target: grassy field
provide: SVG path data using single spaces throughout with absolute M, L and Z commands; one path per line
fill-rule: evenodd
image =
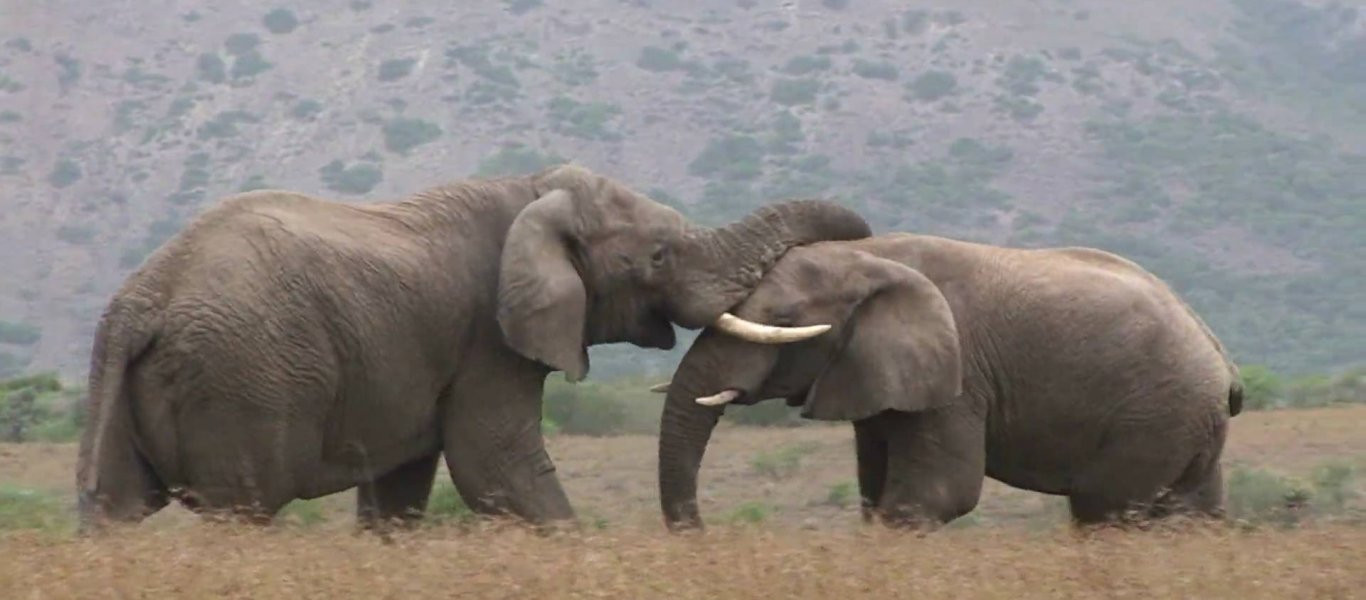
M 550 448 L 585 527 L 580 533 L 541 537 L 514 528 L 449 523 L 398 537 L 391 545 L 352 531 L 351 492 L 291 506 L 280 526 L 264 532 L 205 525 L 173 506 L 136 529 L 100 540 L 77 540 L 69 536 L 73 446 L 33 444 L 0 447 L 0 598 L 294 597 L 407 597 L 413 593 L 444 597 L 515 598 L 570 597 L 686 598 L 833 597 L 1131 597 L 1366 598 L 1366 407 L 1247 413 L 1234 420 L 1227 461 L 1234 512 L 1252 523 L 1216 528 L 1160 528 L 1156 531 L 1075 536 L 1065 525 L 1065 501 L 989 483 L 978 511 L 946 530 L 924 538 L 859 526 L 850 430 L 846 427 L 783 429 L 721 428 L 709 450 L 701 481 L 703 514 L 712 528 L 702 537 L 667 536 L 661 526 L 655 489 L 653 436 L 553 437 Z

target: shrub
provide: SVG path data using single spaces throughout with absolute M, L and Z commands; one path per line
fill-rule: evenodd
M 416 59 L 410 58 L 402 58 L 400 59 L 391 59 L 383 61 L 380 65 L 378 71 L 378 79 L 383 82 L 394 81 L 408 76 L 412 71 L 416 63 Z
M 833 10 L 842 10 L 850 5 L 850 0 L 821 0 L 822 5 Z
M 828 492 L 825 500 L 825 504 L 841 508 L 848 507 L 856 498 L 858 493 L 854 482 L 841 482 L 831 486 Z
M 608 140 L 621 137 L 607 129 L 607 123 L 623 112 L 616 105 L 599 102 L 581 103 L 563 96 L 558 96 L 548 104 L 548 115 L 553 128 L 558 132 L 574 137 L 586 139 L 597 139 Z
M 1229 517 L 1257 523 L 1266 522 L 1288 525 L 1298 523 L 1303 513 L 1302 509 L 1312 497 L 1313 491 L 1301 482 L 1267 471 L 1236 466 L 1228 477 L 1227 505 Z
M 287 34 L 292 32 L 299 26 L 299 21 L 293 12 L 287 9 L 281 8 L 277 8 L 265 14 L 262 21 L 267 30 L 274 34 Z
M 862 59 L 855 59 L 853 67 L 853 72 L 860 77 L 871 79 L 879 79 L 893 81 L 899 77 L 899 71 L 895 65 L 887 62 L 879 62 L 869 61 Z
M 213 83 L 221 83 L 227 80 L 227 66 L 220 56 L 215 53 L 210 53 L 206 52 L 199 55 L 196 64 L 196 72 L 198 77 L 203 80 Z
M 22 115 L 16 111 L 10 110 L 0 111 L 0 123 L 10 123 L 22 120 Z
M 290 116 L 302 120 L 307 120 L 312 118 L 320 113 L 323 107 L 321 103 L 315 100 L 309 99 L 304 99 L 297 102 L 290 110 Z
M 1267 367 L 1260 365 L 1241 365 L 1239 369 L 1244 389 L 1244 396 L 1243 405 L 1246 410 L 1263 410 L 1273 408 L 1282 404 L 1284 400 L 1285 387 L 1281 379 Z
M 776 511 L 776 507 L 770 504 L 754 501 L 744 503 L 739 506 L 729 514 L 726 520 L 732 523 L 741 524 L 759 524 L 764 522 Z
M 382 127 L 386 148 L 392 152 L 405 155 L 412 149 L 436 140 L 443 134 L 442 129 L 434 123 L 416 118 L 400 118 L 389 119 Z
M 239 55 L 235 56 L 230 72 L 231 77 L 236 80 L 251 78 L 273 67 L 273 64 L 265 60 L 257 51 L 253 49 Z
M 907 89 L 915 99 L 928 102 L 936 101 L 955 93 L 957 88 L 957 81 L 955 76 L 951 73 L 943 71 L 932 70 L 921 74 L 907 84 Z
M 671 50 L 654 46 L 647 46 L 642 49 L 636 63 L 639 68 L 655 72 L 663 72 L 677 70 L 682 68 L 683 62 L 677 53 Z
M 512 15 L 521 15 L 533 9 L 543 5 L 543 0 L 503 0 L 503 4 Z
M 54 187 L 59 189 L 64 188 L 78 181 L 83 175 L 82 171 L 76 162 L 67 158 L 61 158 L 55 164 L 53 170 L 49 173 L 48 182 Z
M 350 194 L 364 194 L 370 192 L 382 179 L 382 171 L 379 166 L 365 163 L 346 166 L 341 160 L 334 160 L 319 169 L 320 178 L 327 189 L 341 193 Z
M 321 499 L 297 499 L 285 505 L 276 515 L 276 521 L 284 524 L 305 527 L 314 526 L 326 522 L 325 507 Z
M 69 244 L 80 245 L 88 243 L 93 239 L 95 232 L 93 228 L 77 225 L 61 225 L 56 232 L 56 237 L 60 240 Z
M 763 148 L 759 141 L 752 137 L 744 135 L 731 135 L 711 140 L 693 161 L 689 163 L 688 169 L 690 174 L 703 177 L 717 175 L 729 180 L 751 180 L 757 178 L 762 172 Z
M 565 159 L 553 153 L 543 153 L 518 143 L 504 145 L 496 152 L 481 160 L 476 171 L 478 175 L 486 177 L 496 177 L 525 174 L 537 171 L 551 166 L 566 163 Z
M 218 113 L 214 118 L 206 122 L 197 129 L 196 136 L 199 140 L 222 139 L 236 137 L 240 132 L 236 126 L 240 123 L 259 123 L 259 118 L 252 114 L 241 110 L 232 110 Z
M 237 33 L 229 36 L 224 43 L 226 50 L 230 55 L 239 56 L 255 51 L 259 46 L 261 41 L 259 36 L 253 33 Z
M 813 103 L 819 88 L 819 82 L 813 79 L 779 79 L 774 82 L 771 88 L 770 95 L 771 100 L 786 106 L 790 106 Z
M 829 56 L 819 55 L 805 55 L 790 58 L 780 70 L 787 75 L 798 76 L 802 76 L 819 71 L 822 71 L 830 68 L 832 64 Z

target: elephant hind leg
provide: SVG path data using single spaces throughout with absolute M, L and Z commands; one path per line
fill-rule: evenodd
M 357 517 L 364 529 L 376 529 L 380 524 L 396 520 L 405 525 L 409 525 L 420 519 L 425 511 L 435 478 L 440 453 L 437 452 L 402 465 L 370 482 L 360 483 L 357 489 Z

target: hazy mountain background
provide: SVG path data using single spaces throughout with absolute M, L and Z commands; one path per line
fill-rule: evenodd
M 621 179 L 707 224 L 730 220 L 763 202 L 797 196 L 831 196 L 863 212 L 879 231 L 907 230 L 1027 246 L 1086 244 L 1121 252 L 1174 283 L 1242 360 L 1289 372 L 1328 371 L 1366 360 L 1366 9 L 1357 4 L 1286 0 L 966 0 L 911 4 L 886 0 L 510 0 L 481 2 L 284 0 L 252 7 L 187 0 L 6 0 L 0 7 L 0 376 L 41 369 L 83 374 L 97 317 L 112 290 L 150 251 L 216 198 L 242 189 L 282 187 L 353 201 L 393 198 L 463 176 L 524 171 L 567 158 Z M 672 353 L 612 347 L 594 349 L 593 377 L 671 368 L 691 336 Z

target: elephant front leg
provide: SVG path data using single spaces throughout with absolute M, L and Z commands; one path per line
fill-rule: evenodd
M 397 520 L 402 524 L 409 525 L 420 519 L 425 511 L 435 478 L 440 453 L 433 453 L 400 466 L 370 482 L 360 484 L 357 489 L 357 517 L 363 528 L 370 530 L 378 528 L 381 524 Z
M 871 419 L 877 423 L 872 427 L 885 438 L 887 459 L 882 494 L 877 503 L 877 511 L 884 523 L 893 527 L 932 530 L 972 511 L 978 503 L 985 475 L 985 442 L 983 425 L 961 406 L 951 406 L 922 413 L 908 413 L 889 411 Z
M 556 473 L 556 469 L 545 448 L 541 428 L 541 413 L 544 372 L 528 365 L 519 367 L 486 368 L 463 384 L 454 386 L 446 403 L 443 432 L 444 452 L 453 483 L 470 509 L 479 514 L 516 516 L 537 525 L 573 525 L 575 514 Z
M 887 465 L 887 446 L 876 430 L 876 425 L 868 420 L 854 422 L 858 481 L 861 501 L 862 518 L 865 523 L 871 523 L 874 519 L 877 507 L 883 494 Z

